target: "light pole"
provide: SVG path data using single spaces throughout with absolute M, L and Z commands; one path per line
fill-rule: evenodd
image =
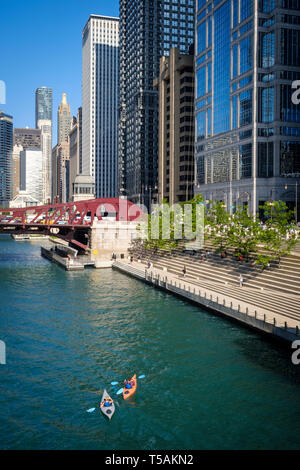
M 295 220 L 297 226 L 298 220 L 297 214 L 298 210 L 298 182 L 294 183 L 296 184 L 285 184 L 285 190 L 289 189 L 288 188 L 288 186 L 294 186 L 295 188 Z

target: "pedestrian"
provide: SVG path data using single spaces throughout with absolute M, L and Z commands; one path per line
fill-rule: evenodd
M 133 260 L 133 256 L 130 257 L 130 261 L 132 264 Z
M 186 273 L 186 267 L 185 264 L 182 270 L 183 274 L 183 277 L 185 277 Z
M 240 275 L 239 280 L 239 284 L 241 288 L 243 287 L 243 283 L 244 281 L 242 275 Z

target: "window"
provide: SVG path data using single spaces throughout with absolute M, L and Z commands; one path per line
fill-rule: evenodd
M 257 172 L 258 172 L 257 176 L 260 177 L 272 177 L 273 175 L 273 160 L 274 146 L 273 142 L 259 142 L 258 145 L 258 167 Z
M 280 172 L 281 176 L 294 173 L 300 173 L 300 141 L 282 141 L 280 148 Z
M 251 144 L 247 144 L 240 146 L 240 178 L 242 179 L 251 178 L 252 174 L 252 144 L 250 143 Z
M 266 123 L 272 122 L 274 119 L 274 88 L 262 88 L 263 89 L 260 89 L 259 116 L 259 122 Z

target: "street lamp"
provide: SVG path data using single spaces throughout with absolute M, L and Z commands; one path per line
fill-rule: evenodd
M 288 188 L 288 186 L 294 186 L 295 188 L 295 220 L 297 226 L 298 216 L 297 218 L 298 206 L 298 182 L 294 183 L 296 184 L 285 184 L 285 190 L 289 189 Z

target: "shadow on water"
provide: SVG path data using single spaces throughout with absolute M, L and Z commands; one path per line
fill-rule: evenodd
M 239 347 L 239 352 L 247 358 L 247 360 L 267 371 L 274 373 L 289 381 L 291 381 L 295 384 L 300 385 L 300 365 L 294 365 L 291 358 L 293 353 L 295 350 L 290 347 L 286 344 L 281 344 L 268 338 L 263 337 L 253 332 L 243 339 L 239 338 L 234 340 L 235 345 Z

